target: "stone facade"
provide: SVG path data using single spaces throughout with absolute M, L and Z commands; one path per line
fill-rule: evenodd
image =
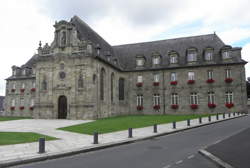
M 241 59 L 241 48 L 234 48 L 226 45 L 214 34 L 152 42 L 115 46 L 111 46 L 78 17 L 74 16 L 69 22 L 65 21 L 55 22 L 55 39 L 49 46 L 47 43 L 43 46 L 39 44 L 38 52 L 27 63 L 20 67 L 13 66 L 13 75 L 7 79 L 6 89 L 5 114 L 9 116 L 26 116 L 38 118 L 94 119 L 118 115 L 139 114 L 175 114 L 208 113 L 236 111 L 246 112 L 246 104 L 245 61 Z M 209 108 L 208 91 L 213 93 L 212 104 L 217 107 Z M 194 73 L 194 84 L 188 84 L 189 72 Z M 208 71 L 212 71 L 213 75 L 209 79 L 213 79 L 212 84 L 208 82 Z M 175 84 L 171 83 L 171 73 L 176 73 Z M 228 92 L 232 93 L 232 100 L 226 96 Z M 172 97 L 173 93 L 177 95 L 176 103 Z M 225 106 L 227 102 L 234 105 L 229 108 Z M 195 100 L 191 97 L 192 92 L 197 95 Z M 213 55 L 205 55 L 210 50 Z M 229 82 L 225 82 L 225 78 L 231 78 Z M 195 103 L 196 109 L 190 108 Z M 207 56 L 212 58 L 206 61 Z M 228 55 L 223 55 L 225 50 Z M 195 55 L 189 55 L 189 51 Z M 176 56 L 176 60 L 170 60 Z

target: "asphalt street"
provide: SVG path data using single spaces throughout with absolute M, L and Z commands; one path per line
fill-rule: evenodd
M 216 168 L 216 165 L 199 154 L 198 153 L 198 149 L 204 148 L 236 134 L 250 127 L 250 117 L 247 116 L 214 124 L 193 129 L 169 135 L 125 145 L 110 148 L 72 156 L 51 160 L 18 166 L 20 168 L 102 168 L 173 168 Z

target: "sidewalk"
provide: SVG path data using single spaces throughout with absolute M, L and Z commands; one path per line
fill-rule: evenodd
M 215 116 L 211 117 L 211 122 L 208 121 L 208 117 L 202 119 L 202 124 L 199 124 L 199 119 L 194 119 L 190 121 L 191 126 L 187 126 L 187 121 L 176 122 L 176 129 L 173 129 L 172 123 L 166 124 L 158 125 L 158 133 L 153 133 L 153 127 L 147 127 L 143 128 L 133 129 L 133 138 L 128 138 L 128 130 L 111 133 L 103 134 L 99 135 L 99 144 L 93 144 L 93 136 L 69 132 L 64 131 L 60 130 L 56 130 L 56 128 L 88 122 L 91 121 L 79 120 L 26 120 L 6 121 L 0 123 L 0 131 L 27 132 L 27 131 L 39 133 L 59 138 L 59 140 L 49 141 L 46 142 L 46 153 L 42 154 L 38 154 L 38 142 L 13 145 L 0 146 L 0 167 L 8 166 L 18 164 L 30 162 L 43 160 L 62 156 L 71 155 L 77 153 L 100 149 L 108 147 L 132 142 L 153 137 L 158 136 L 164 135 L 196 127 L 239 117 L 244 116 L 236 114 L 234 117 L 232 113 L 230 119 L 227 113 L 225 120 L 221 114 L 218 121 Z

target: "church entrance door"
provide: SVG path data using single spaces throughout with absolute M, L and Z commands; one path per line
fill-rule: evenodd
M 66 119 L 67 117 L 67 100 L 66 96 L 60 96 L 58 100 L 58 119 Z

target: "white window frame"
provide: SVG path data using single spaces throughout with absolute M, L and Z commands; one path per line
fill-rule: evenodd
M 15 99 L 12 99 L 11 102 L 11 106 L 14 107 L 16 103 Z
M 26 69 L 23 69 L 22 71 L 22 75 L 26 75 Z
M 137 106 L 143 106 L 143 95 L 137 95 Z
M 16 84 L 14 82 L 12 85 L 12 89 L 16 89 Z
M 34 80 L 32 83 L 32 88 L 36 88 L 36 82 Z
M 25 89 L 25 83 L 22 83 L 21 88 L 24 89 Z
M 225 103 L 233 103 L 234 102 L 233 99 L 233 92 L 231 91 L 229 91 L 225 93 Z
M 207 73 L 208 79 L 213 79 L 213 70 L 208 70 Z
M 215 104 L 215 93 L 211 91 L 212 92 L 208 92 L 208 104 Z
M 227 69 L 225 70 L 226 72 L 225 71 L 226 78 L 231 78 L 231 69 Z
M 21 98 L 20 101 L 20 106 L 24 106 L 24 98 Z
M 213 58 L 213 52 L 211 51 L 206 51 L 205 54 L 205 60 L 207 61 L 211 61 Z
M 198 94 L 196 93 L 191 93 L 190 96 L 190 104 L 194 104 L 198 105 L 199 101 L 198 100 Z
M 142 75 L 138 75 L 137 77 L 137 81 L 138 83 L 142 83 L 143 81 L 143 76 Z
M 160 78 L 159 74 L 154 74 L 154 82 L 159 82 L 159 78 Z
M 170 55 L 170 63 L 173 64 L 178 63 L 177 54 L 172 54 L 174 55 Z
M 156 105 L 160 105 L 160 95 L 158 94 L 154 94 L 153 97 L 153 105 L 155 106 Z
M 177 81 L 177 73 L 175 72 L 171 72 L 170 76 L 170 80 L 173 81 Z
M 15 68 L 13 71 L 13 76 L 17 76 L 16 75 L 17 70 Z
M 188 73 L 188 80 L 195 80 L 195 72 L 191 71 L 189 72 Z
M 227 59 L 231 58 L 230 53 L 229 55 L 229 51 L 223 51 L 222 54 L 223 59 Z
M 140 58 L 141 59 L 137 59 L 136 62 L 137 66 L 143 66 L 144 64 L 144 60 Z
M 159 65 L 160 63 L 160 57 L 159 56 L 157 57 L 153 57 L 153 64 L 155 65 Z
M 179 103 L 179 97 L 177 93 L 172 93 L 171 96 L 171 105 L 178 105 Z
M 34 105 L 34 99 L 31 99 L 30 104 L 31 107 L 35 106 Z
M 191 51 L 193 52 L 188 52 L 187 59 L 188 62 L 193 62 L 197 61 L 197 52 Z

